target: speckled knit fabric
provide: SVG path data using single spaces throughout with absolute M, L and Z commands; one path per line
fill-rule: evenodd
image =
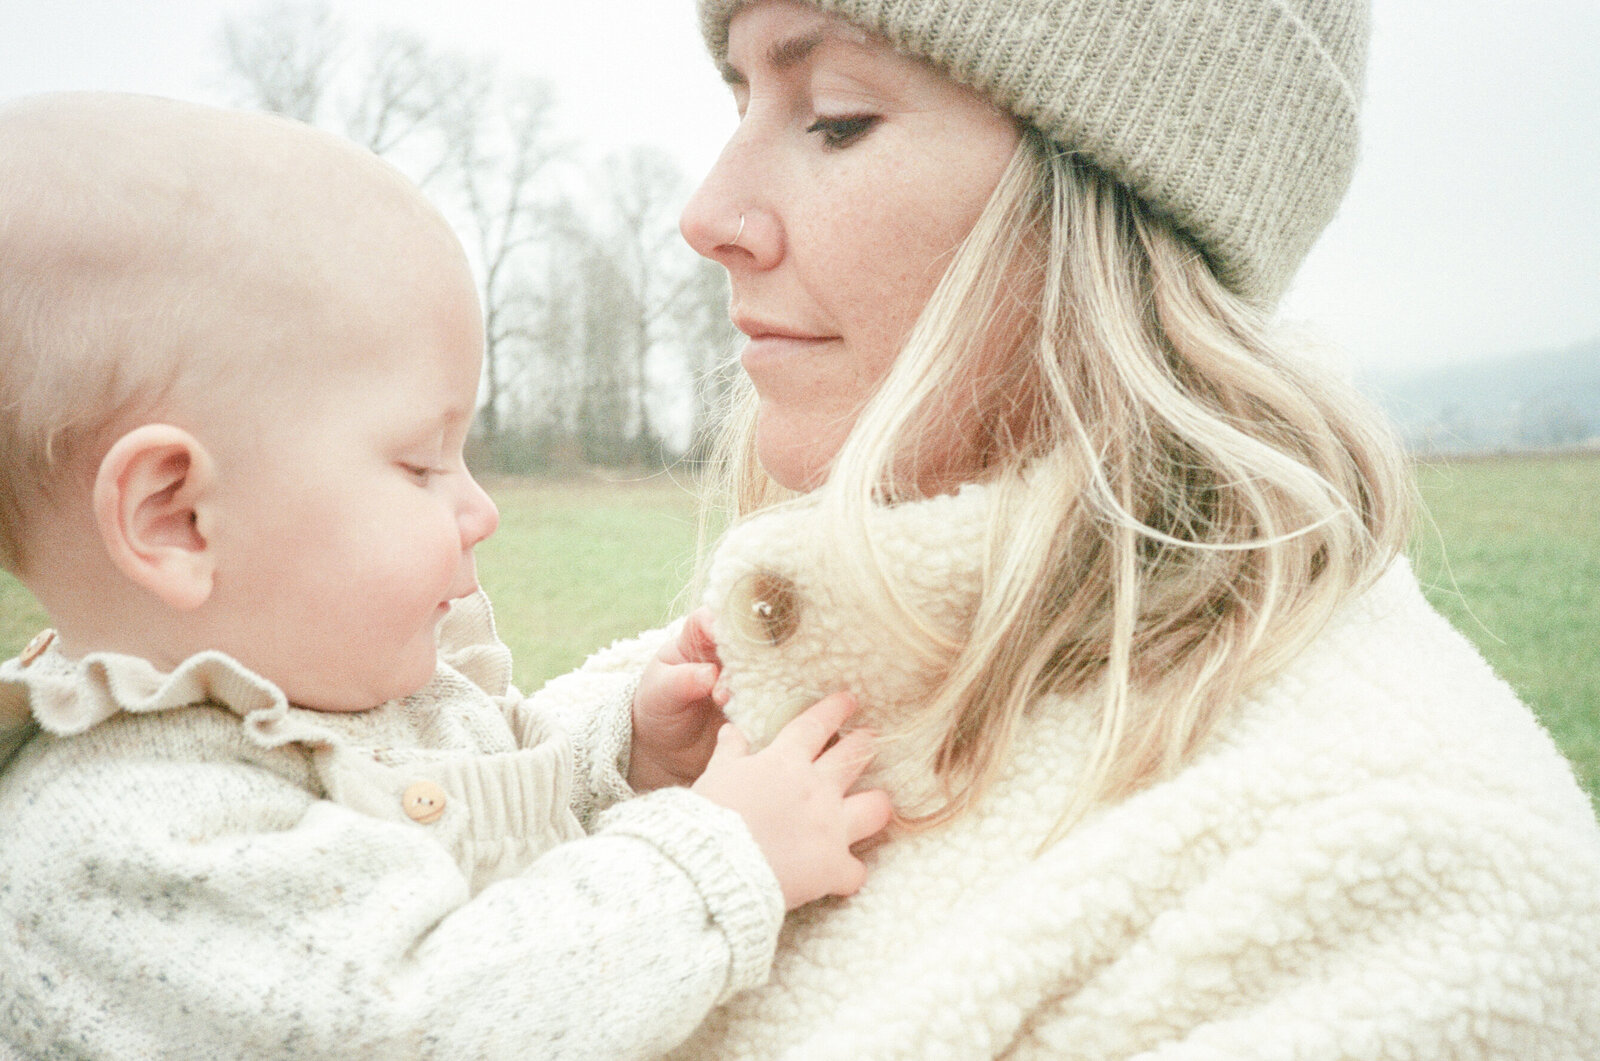
M 889 39 L 905 53 L 924 58 L 1122 181 L 1195 240 L 1224 282 L 1248 298 L 1275 302 L 1343 197 L 1356 159 L 1359 108 L 1368 38 L 1368 0 L 809 0 Z M 715 58 L 725 60 L 729 19 L 748 0 L 698 0 L 703 33 Z
M 451 612 L 442 635 L 459 635 L 426 690 L 367 712 L 333 715 L 291 708 L 276 687 L 216 652 L 193 658 L 169 675 L 124 655 L 68 660 L 52 652 L 0 665 L 0 739 L 0 798 L 0 1058 L 471 1059 L 540 1057 L 603 1060 L 652 1056 L 688 1034 L 714 1002 L 765 979 L 784 906 L 778 884 L 738 816 L 679 788 L 619 802 L 634 671 L 601 660 L 524 701 L 509 688 L 509 654 L 494 638 L 480 597 Z M 557 715 L 582 720 L 576 744 L 553 723 Z
M 1571 1061 L 1600 1058 L 1600 834 L 1588 800 L 1549 738 L 1471 646 L 1427 604 L 1403 562 L 1343 608 L 1302 656 L 1233 706 L 1215 737 L 1177 774 L 1093 815 L 1040 853 L 1085 759 L 1097 717 L 1092 700 L 1048 698 L 1033 705 L 992 788 L 971 812 L 936 830 L 897 837 L 875 851 L 861 893 L 790 915 L 769 983 L 730 1001 L 674 1056 L 782 1061 L 1071 1058 L 1080 1061 Z M 793 708 L 791 693 L 855 689 L 864 703 L 857 720 L 883 734 L 874 776 L 900 800 L 920 797 L 916 747 L 896 743 L 939 669 L 907 655 L 870 616 L 868 593 L 809 509 L 764 512 L 731 529 L 716 551 L 705 601 L 720 611 L 715 633 L 733 693 L 729 716 L 758 736 Z M 978 598 L 990 488 L 969 486 L 957 494 L 874 511 L 874 538 L 887 578 L 913 606 L 938 605 L 930 621 L 959 636 Z

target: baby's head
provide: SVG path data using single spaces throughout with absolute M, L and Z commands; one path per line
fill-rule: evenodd
M 494 507 L 465 469 L 461 451 L 476 403 L 482 348 L 481 316 L 470 269 L 448 225 L 403 176 L 355 146 L 289 121 L 144 97 L 69 93 L 0 105 L 0 561 L 39 596 L 70 655 L 118 650 L 170 667 L 201 649 L 223 650 L 283 687 L 292 701 L 327 710 L 359 709 L 419 688 L 433 672 L 435 627 L 448 602 L 476 588 L 471 548 L 496 526 Z

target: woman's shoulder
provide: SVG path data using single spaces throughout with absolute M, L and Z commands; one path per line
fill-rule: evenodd
M 1528 707 L 1494 671 L 1471 643 L 1428 603 L 1409 564 L 1399 560 L 1367 590 L 1345 604 L 1310 645 L 1280 673 L 1248 693 L 1218 735 L 1216 755 L 1245 755 L 1274 762 L 1273 770 L 1296 773 L 1304 785 L 1317 778 L 1332 789 L 1350 794 L 1381 782 L 1387 789 L 1445 791 L 1463 799 L 1483 799 L 1594 830 L 1593 812 L 1568 763 Z

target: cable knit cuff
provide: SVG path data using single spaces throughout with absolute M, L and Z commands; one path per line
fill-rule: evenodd
M 585 708 L 581 700 L 575 710 L 571 704 L 552 705 L 543 691 L 534 698 L 544 706 L 554 706 L 556 717 L 571 737 L 575 756 L 571 808 L 586 830 L 592 830 L 596 816 L 618 802 L 632 798 L 635 794 L 625 779 L 631 751 L 633 701 L 639 677 L 618 674 L 586 678 L 585 690 L 595 697 Z
M 785 911 L 781 886 L 740 816 L 682 788 L 669 788 L 618 805 L 604 815 L 600 826 L 605 833 L 632 836 L 650 843 L 687 875 L 705 903 L 712 922 L 723 932 L 729 946 L 730 962 L 726 984 L 718 999 L 718 1004 L 737 993 L 765 982 L 769 973 Z
M 591 717 L 585 744 L 590 757 L 587 767 L 590 787 L 594 797 L 596 814 L 620 801 L 632 798 L 636 794 L 626 780 L 630 764 L 633 729 L 633 706 L 639 683 L 639 675 L 634 675 L 622 683 L 612 697 L 607 698 Z

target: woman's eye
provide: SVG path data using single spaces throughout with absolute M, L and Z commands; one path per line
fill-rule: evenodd
M 825 146 L 829 148 L 843 148 L 861 138 L 875 126 L 880 119 L 874 115 L 858 115 L 834 118 L 819 117 L 807 129 L 807 133 L 819 133 Z

